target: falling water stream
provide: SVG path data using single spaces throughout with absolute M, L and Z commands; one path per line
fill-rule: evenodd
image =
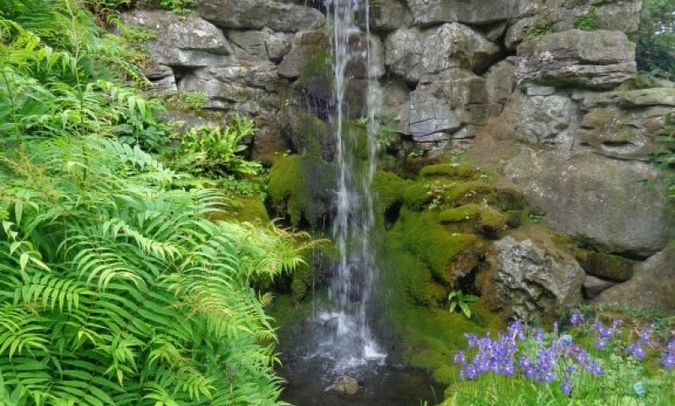
M 334 124 L 336 140 L 337 189 L 335 193 L 336 214 L 331 228 L 339 255 L 328 291 L 329 306 L 317 310 L 310 321 L 310 337 L 303 336 L 295 348 L 296 356 L 285 358 L 282 374 L 289 381 L 283 399 L 298 406 L 331 405 L 414 405 L 423 400 L 432 400 L 433 389 L 427 375 L 419 371 L 386 364 L 387 355 L 371 330 L 371 298 L 375 281 L 377 265 L 372 241 L 374 226 L 372 183 L 376 167 L 376 117 L 379 107 L 379 84 L 372 73 L 369 48 L 368 0 L 325 0 L 332 32 L 335 106 Z M 360 120 L 367 123 L 367 161 L 363 162 L 363 153 L 357 154 L 357 146 L 363 146 L 353 128 L 344 124 L 350 113 L 346 93 L 350 78 L 350 70 L 357 63 L 366 67 L 368 86 L 365 90 L 368 114 Z M 356 395 L 348 397 L 336 396 L 333 385 L 336 378 L 345 375 L 353 376 L 361 381 L 362 390 Z M 365 38 L 366 46 L 355 46 L 359 38 Z

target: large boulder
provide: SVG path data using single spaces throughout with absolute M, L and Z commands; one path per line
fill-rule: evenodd
M 611 92 L 585 95 L 581 106 L 586 112 L 581 121 L 581 125 L 578 136 L 580 142 L 591 147 L 594 151 L 606 156 L 625 159 L 649 160 L 651 154 L 660 147 L 657 142 L 657 137 L 667 130 L 666 125 L 667 117 L 672 113 L 675 106 L 675 88 L 652 88 L 638 90 Z
M 525 1 L 515 0 L 474 1 L 458 0 L 407 0 L 409 6 L 414 16 L 414 24 L 419 25 L 426 25 L 449 22 L 458 22 L 475 25 L 483 25 L 503 21 L 514 18 L 520 15 L 524 6 Z
M 599 251 L 641 256 L 651 255 L 664 247 L 673 230 L 672 208 L 658 180 L 659 174 L 650 163 L 609 159 L 588 151 L 572 151 L 552 150 L 536 151 L 523 147 L 520 153 L 508 161 L 504 169 L 505 175 L 522 188 L 533 211 L 543 214 L 545 224 L 575 239 L 578 243 L 592 247 Z M 651 183 L 653 187 L 646 187 L 644 182 Z
M 317 10 L 312 8 L 270 0 L 201 0 L 199 4 L 198 12 L 201 17 L 220 27 L 232 29 L 261 29 L 265 27 L 275 31 L 286 32 L 294 32 L 319 28 L 325 24 L 325 17 Z
M 626 306 L 632 308 L 647 310 L 655 310 L 670 314 L 675 313 L 675 296 L 672 291 L 675 286 L 675 244 L 670 244 L 666 248 L 635 267 L 635 273 L 632 279 L 628 281 L 605 290 L 595 298 L 594 303 Z
M 517 49 L 519 60 L 516 73 L 519 83 L 533 82 L 537 84 L 581 87 L 599 89 L 612 89 L 634 77 L 636 73 L 635 52 L 635 44 L 629 41 L 624 33 L 617 31 L 583 31 L 574 29 L 547 35 L 537 41 L 523 42 Z
M 415 28 L 409 29 L 399 29 L 387 37 L 385 44 L 385 63 L 392 72 L 401 76 L 410 82 L 416 82 L 423 76 L 441 73 L 449 69 L 461 68 L 481 72 L 499 57 L 501 48 L 489 41 L 476 30 L 458 23 L 449 23 L 433 29 L 422 31 Z
M 581 289 L 586 277 L 585 273 L 574 259 L 552 247 L 539 246 L 529 239 L 518 241 L 508 236 L 494 243 L 497 254 L 498 270 L 494 278 L 494 286 L 500 303 L 515 317 L 525 320 L 531 320 L 540 316 L 554 316 L 564 309 L 576 306 L 581 302 Z
M 142 26 L 151 29 L 156 32 L 154 38 L 146 43 L 148 49 L 155 62 L 161 65 L 180 67 L 200 67 L 221 64 L 229 60 L 227 56 L 233 53 L 232 48 L 220 29 L 197 16 L 191 15 L 182 18 L 170 11 L 140 10 L 133 13 L 123 15 L 122 19 L 125 24 Z

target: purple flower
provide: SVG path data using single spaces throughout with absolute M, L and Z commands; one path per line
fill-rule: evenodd
M 602 337 L 598 338 L 597 337 L 595 341 L 594 342 L 594 347 L 600 349 L 605 349 L 607 346 L 607 339 Z
M 664 367 L 669 370 L 675 368 L 675 339 L 671 339 L 667 345 L 665 350 L 662 356 L 661 360 Z
M 454 364 L 458 364 L 465 365 L 466 363 L 466 358 L 464 352 L 460 351 L 458 351 L 455 355 L 453 361 Z
M 587 372 L 589 372 L 594 375 L 599 376 L 600 376 L 604 373 L 602 369 L 598 362 L 594 360 L 590 360 L 586 367 Z
M 566 376 L 560 386 L 561 391 L 566 395 L 569 396 L 572 392 L 572 387 L 570 379 L 567 377 Z
M 644 358 L 645 354 L 644 350 L 642 346 L 643 342 L 641 340 L 637 340 L 626 348 L 626 353 L 632 356 L 639 358 Z
M 575 309 L 570 317 L 570 324 L 576 326 L 576 325 L 585 323 L 585 318 L 581 312 L 577 309 Z

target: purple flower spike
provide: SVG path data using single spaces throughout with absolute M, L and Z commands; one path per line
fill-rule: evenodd
M 643 348 L 642 345 L 643 342 L 641 340 L 637 340 L 626 348 L 626 352 L 630 355 L 639 358 L 643 358 L 645 357 L 645 353 Z
M 560 386 L 560 388 L 563 393 L 568 396 L 572 393 L 572 386 L 569 378 L 565 377 L 563 381 Z
M 585 323 L 585 318 L 581 312 L 579 310 L 575 309 L 570 317 L 570 324 L 574 325 L 574 326 Z
M 454 364 L 466 365 L 466 358 L 464 352 L 460 351 L 458 351 L 455 355 L 453 361 Z
M 675 368 L 675 339 L 671 339 L 667 345 L 665 351 L 662 356 L 661 360 L 664 367 L 669 370 Z

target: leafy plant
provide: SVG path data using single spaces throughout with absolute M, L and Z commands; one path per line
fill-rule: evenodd
M 171 186 L 179 176 L 136 147 L 93 136 L 84 138 L 63 137 L 25 142 L 14 152 L 6 150 L 0 161 L 0 270 L 0 384 L 4 386 L 1 396 L 31 405 L 45 404 L 113 405 L 200 404 L 221 405 L 275 404 L 280 390 L 272 368 L 278 361 L 273 352 L 274 331 L 263 309 L 272 297 L 252 291 L 249 281 L 273 277 L 301 263 L 292 234 L 275 228 L 266 229 L 209 220 L 222 209 L 226 198 L 213 189 L 176 190 Z
M 673 51 L 675 47 L 675 3 L 670 0 L 644 0 L 639 28 L 636 37 L 636 60 L 638 69 L 663 77 L 670 78 L 675 77 L 675 55 Z
M 457 309 L 461 310 L 461 311 L 467 318 L 471 318 L 471 311 L 469 305 L 469 303 L 477 301 L 480 297 L 473 295 L 464 293 L 460 290 L 454 290 L 449 293 L 448 297 L 449 309 L 448 307 L 449 312 L 453 312 Z
M 532 42 L 537 41 L 546 36 L 553 33 L 553 27 L 548 24 L 536 24 L 529 28 L 526 35 L 524 39 L 525 42 Z
M 574 27 L 581 30 L 587 31 L 591 31 L 600 29 L 600 23 L 595 8 L 591 8 L 589 12 L 578 17 L 574 21 Z
M 165 9 L 174 11 L 175 13 L 184 14 L 189 12 L 189 10 L 194 9 L 197 4 L 196 0 L 160 0 L 160 6 Z
M 235 115 L 230 125 L 223 127 L 197 126 L 188 130 L 180 137 L 178 146 L 173 153 L 174 159 L 174 167 L 181 170 L 185 170 L 194 174 L 210 177 L 216 177 L 231 174 L 240 176 L 258 174 L 262 168 L 260 163 L 244 159 L 239 154 L 248 147 L 242 144 L 242 140 L 252 136 L 256 131 L 254 123 L 251 119 Z
M 198 92 L 180 92 L 182 93 L 172 94 L 167 98 L 167 102 L 171 108 L 182 111 L 189 112 L 198 112 L 204 109 L 208 101 L 208 97 L 206 94 Z

